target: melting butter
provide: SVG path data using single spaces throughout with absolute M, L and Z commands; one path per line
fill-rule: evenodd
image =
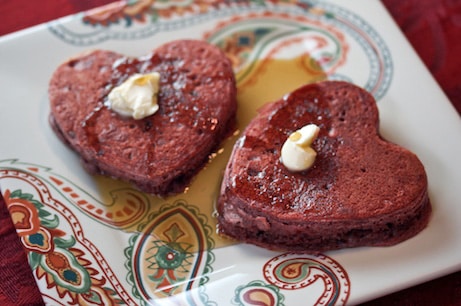
M 317 154 L 317 153 L 311 146 L 313 142 L 317 137 L 320 129 L 316 124 L 309 124 L 294 132 L 288 137 L 281 149 L 281 161 L 288 170 L 296 172 L 297 171 L 301 171 L 309 169 L 314 164 Z
M 134 74 L 118 86 L 112 89 L 108 96 L 107 106 L 115 112 L 123 116 L 131 117 L 137 120 L 154 114 L 159 109 L 157 98 L 159 90 L 159 83 L 160 75 L 156 72 L 145 74 Z

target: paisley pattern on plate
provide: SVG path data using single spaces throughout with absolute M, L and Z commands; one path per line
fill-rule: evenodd
M 300 290 L 318 283 L 322 283 L 323 292 L 317 295 L 310 294 L 311 301 L 307 301 L 307 295 L 303 302 L 307 305 L 345 305 L 348 299 L 350 292 L 350 282 L 346 272 L 339 264 L 331 258 L 321 254 L 316 256 L 304 254 L 284 253 L 269 260 L 263 267 L 263 272 L 265 281 L 255 280 L 236 288 L 234 297 L 232 303 L 236 305 L 285 305 L 285 297 L 280 290 Z
M 287 253 L 275 257 L 266 263 L 263 270 L 265 278 L 269 283 L 286 290 L 298 290 L 309 286 L 318 281 L 324 281 L 324 291 L 314 305 L 343 305 L 347 302 L 350 292 L 350 282 L 347 274 L 340 264 L 331 258 L 321 254 L 316 256 Z
M 301 294 L 309 296 L 316 305 L 344 304 L 349 300 L 350 282 L 346 271 L 333 258 L 320 254 L 316 256 L 300 255 L 290 253 L 260 258 L 240 254 L 247 249 L 216 234 L 213 207 L 219 185 L 219 179 L 237 135 L 233 135 L 216 152 L 185 194 L 165 199 L 156 198 L 137 191 L 125 184 L 98 177 L 72 180 L 50 168 L 15 159 L 0 160 L 0 180 L 6 203 L 26 251 L 35 277 L 46 302 L 55 305 L 73 304 L 88 305 L 104 304 L 141 305 L 184 304 L 215 305 L 232 303 L 236 305 L 288 305 Z M 49 32 L 67 45 L 98 47 L 111 40 L 136 40 L 156 36 L 156 44 L 168 41 L 171 37 L 204 39 L 220 47 L 232 61 L 237 78 L 239 97 L 238 129 L 242 130 L 260 106 L 303 84 L 329 78 L 352 81 L 366 88 L 378 99 L 385 94 L 391 82 L 393 70 L 390 52 L 381 37 L 360 16 L 327 2 L 305 1 L 158 1 L 140 0 L 119 2 L 75 17 L 71 22 L 59 20 L 48 24 Z M 361 78 L 351 79 L 349 72 L 356 67 L 349 60 L 352 55 L 362 61 L 363 71 Z M 237 268 L 238 279 L 220 276 Z M 228 253 L 236 253 L 235 262 L 227 262 Z M 240 264 L 250 267 L 243 271 Z
M 87 194 L 75 184 L 63 181 L 49 168 L 13 160 L 0 161 L 0 181 L 3 186 L 11 186 L 4 191 L 5 201 L 26 251 L 31 266 L 45 300 L 50 303 L 58 305 L 72 304 L 87 305 L 105 304 L 148 305 L 152 303 L 182 303 L 198 305 L 215 305 L 205 287 L 213 276 L 215 256 L 215 242 L 212 238 L 213 229 L 207 216 L 201 213 L 199 208 L 181 200 L 171 203 L 165 203 L 135 223 L 135 233 L 127 232 L 126 228 L 117 228 L 113 222 L 105 223 L 94 217 L 93 210 L 79 210 L 78 199 Z M 308 291 L 310 295 L 318 295 L 317 305 L 333 304 L 339 301 L 347 301 L 350 286 L 347 274 L 339 264 L 331 258 L 321 254 L 315 256 L 286 253 L 275 257 L 249 271 L 249 275 L 258 275 L 261 270 L 266 281 L 253 280 L 234 289 L 234 297 L 228 301 L 238 305 L 258 305 L 263 302 L 269 305 L 282 305 L 287 291 L 302 290 L 321 280 L 323 291 Z M 99 236 L 95 231 L 95 224 L 86 224 L 91 220 L 110 230 L 110 234 Z M 111 209 L 101 203 L 96 209 L 103 215 L 109 214 Z M 117 247 L 109 253 L 106 244 L 112 244 Z M 120 269 L 120 260 L 124 257 L 124 269 Z
M 393 69 L 390 53 L 386 45 L 378 33 L 360 17 L 349 11 L 323 1 L 239 1 L 235 2 L 223 1 L 187 1 L 139 1 L 121 2 L 88 12 L 83 16 L 81 24 L 70 27 L 66 24 L 58 22 L 50 23 L 49 30 L 54 34 L 67 43 L 82 46 L 94 45 L 107 40 L 134 40 L 147 38 L 161 33 L 178 31 L 195 26 L 204 26 L 208 29 L 218 28 L 221 33 L 208 33 L 201 37 L 220 44 L 230 53 L 228 44 L 222 44 L 224 38 L 229 43 L 237 31 L 248 32 L 255 40 L 251 40 L 249 36 L 241 35 L 231 42 L 236 47 L 247 47 L 243 54 L 240 49 L 236 55 L 239 59 L 245 58 L 249 60 L 261 59 L 262 50 L 271 53 L 269 42 L 291 41 L 296 35 L 300 43 L 307 38 L 299 38 L 307 35 L 316 37 L 317 41 L 310 39 L 306 52 L 310 52 L 314 62 L 310 63 L 311 69 L 319 65 L 326 71 L 331 79 L 341 79 L 355 82 L 369 91 L 379 100 L 386 92 L 391 82 Z M 368 61 L 365 65 L 369 67 L 368 76 L 362 80 L 351 80 L 346 73 L 335 69 L 344 62 L 348 46 L 345 40 L 360 46 L 361 57 Z M 328 49 L 322 49 L 321 45 L 333 40 Z M 181 34 L 184 38 L 191 38 L 189 30 Z M 216 35 L 221 35 L 217 42 Z
M 40 170 L 35 167 L 29 167 L 29 171 L 21 169 L 0 169 L 0 181 L 8 180 L 17 183 L 18 189 L 4 189 L 4 198 L 18 232 L 27 254 L 30 264 L 38 283 L 43 283 L 44 294 L 60 304 L 68 304 L 91 305 L 98 304 L 110 305 L 118 303 L 121 296 L 128 296 L 103 254 L 99 250 L 93 242 L 87 239 L 81 222 L 70 208 L 69 204 L 55 197 L 56 191 L 52 190 L 52 184 L 44 180 L 38 175 L 33 173 Z
M 250 305 L 284 306 L 284 296 L 280 293 L 280 289 L 273 285 L 267 284 L 263 281 L 256 280 L 252 281 L 246 285 L 237 287 L 235 291 L 235 295 L 233 301 L 232 299 L 232 304 L 241 306 Z
M 211 228 L 207 223 L 207 216 L 203 215 L 194 207 L 182 201 L 178 201 L 170 205 L 166 204 L 161 207 L 159 211 L 154 212 L 148 217 L 149 221 L 139 227 L 140 234 L 131 237 L 129 247 L 124 251 L 128 258 L 126 265 L 129 271 L 127 278 L 133 285 L 133 294 L 146 303 L 151 300 L 167 298 L 171 303 L 171 296 L 181 293 L 175 301 L 176 303 L 195 304 L 207 304 L 208 298 L 200 287 L 208 282 L 208 274 L 212 272 L 213 253 L 214 241 L 210 239 Z

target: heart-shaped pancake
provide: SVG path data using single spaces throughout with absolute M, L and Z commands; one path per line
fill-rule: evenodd
M 143 191 L 159 195 L 167 195 L 182 191 L 191 179 L 207 161 L 209 155 L 229 132 L 235 120 L 236 104 L 236 85 L 231 63 L 220 49 L 203 41 L 187 40 L 178 40 L 162 45 L 147 55 L 139 58 L 132 58 L 110 51 L 97 50 L 69 60 L 58 67 L 50 80 L 49 95 L 51 106 L 50 123 L 60 138 L 79 154 L 87 169 L 95 173 L 99 173 L 130 182 Z M 148 73 L 154 71 L 160 74 L 158 101 L 159 109 L 155 114 L 139 120 L 122 116 L 110 109 L 105 103 L 110 90 L 135 73 Z
M 378 131 L 379 122 L 378 111 L 375 100 L 367 91 L 346 82 L 328 81 L 301 87 L 280 100 L 264 106 L 247 127 L 235 145 L 225 172 L 217 207 L 218 213 L 218 229 L 223 235 L 271 249 L 289 250 L 299 252 L 317 252 L 348 247 L 392 245 L 414 236 L 427 225 L 431 210 L 427 189 L 427 179 L 424 167 L 415 154 L 382 138 Z M 320 127 L 320 131 L 312 146 L 318 154 L 312 168 L 299 172 L 291 172 L 281 162 L 281 147 L 290 134 L 308 124 L 315 124 Z

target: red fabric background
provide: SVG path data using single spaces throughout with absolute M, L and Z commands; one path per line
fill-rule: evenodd
M 453 104 L 460 114 L 461 111 L 461 1 L 455 0 L 428 0 L 424 1 L 412 0 L 403 1 L 399 0 L 382 0 L 384 4 Z M 3 200 L 0 195 L 0 305 L 42 305 L 43 303 L 28 265 L 26 257 Z M 0 23 L 0 36 L 9 33 L 57 18 L 111 2 L 114 0 L 43 0 L 39 1 L 23 0 L 8 1 L 0 0 L 0 15 L 2 19 Z M 461 305 L 461 271 L 369 302 L 363 305 Z
M 411 0 L 404 1 L 398 0 L 384 0 L 383 2 L 405 35 L 444 91 L 459 113 L 461 113 L 461 1 L 457 0 L 427 0 L 423 1 Z

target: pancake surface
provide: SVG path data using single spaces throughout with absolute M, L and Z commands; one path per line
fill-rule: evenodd
M 97 50 L 69 60 L 58 67 L 51 78 L 49 88 L 49 97 L 51 106 L 50 123 L 59 137 L 80 155 L 84 165 L 90 172 L 102 174 L 130 182 L 143 191 L 162 196 L 182 192 L 191 179 L 208 160 L 208 156 L 228 134 L 235 121 L 236 103 L 236 92 L 235 79 L 230 61 L 218 48 L 202 41 L 188 40 L 178 40 L 162 45 L 147 55 L 139 58 L 131 58 L 111 51 Z M 147 73 L 153 71 L 160 72 L 160 91 L 158 97 L 159 110 L 155 114 L 139 120 L 123 117 L 109 109 L 105 104 L 108 94 L 112 88 L 120 84 L 134 73 Z
M 346 82 L 327 81 L 301 87 L 278 101 L 265 105 L 247 127 L 235 145 L 224 175 L 217 207 L 219 232 L 227 236 L 271 249 L 313 253 L 349 247 L 366 246 L 386 246 L 396 244 L 417 234 L 427 225 L 431 210 L 427 189 L 427 178 L 423 165 L 413 153 L 382 138 L 378 133 L 379 119 L 375 100 L 367 91 Z M 320 127 L 320 134 L 313 144 L 318 156 L 312 168 L 301 172 L 290 172 L 280 161 L 281 147 L 291 133 L 312 122 Z

